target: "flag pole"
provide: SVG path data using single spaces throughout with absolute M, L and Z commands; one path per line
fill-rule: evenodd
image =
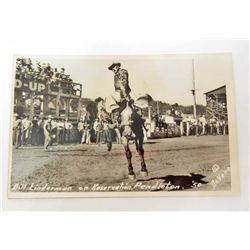
M 191 91 L 193 95 L 193 102 L 194 100 L 193 109 L 194 119 L 197 119 L 196 103 L 196 96 L 195 81 L 195 74 L 194 63 L 194 59 L 192 59 L 192 75 L 193 85 L 193 89 Z
M 195 126 L 195 132 L 198 137 L 198 122 L 197 117 L 196 102 L 196 96 L 195 75 L 194 60 L 193 58 L 192 60 L 192 75 L 193 85 L 193 89 L 190 91 L 192 91 L 194 104 L 193 105 L 193 111 L 195 122 L 196 123 Z

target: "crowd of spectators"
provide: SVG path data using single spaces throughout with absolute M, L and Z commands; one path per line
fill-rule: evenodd
M 189 136 L 190 135 L 224 135 L 228 134 L 228 123 L 226 119 L 218 119 L 214 118 L 208 119 L 205 118 L 205 114 L 201 116 L 197 119 L 189 118 L 185 118 L 183 121 L 183 135 Z
M 13 145 L 17 148 L 21 146 L 26 146 L 31 145 L 33 146 L 44 145 L 46 140 L 46 127 L 49 122 L 49 135 L 48 135 L 51 139 L 51 143 L 63 144 L 67 142 L 74 142 L 75 138 L 74 133 L 74 128 L 71 122 L 67 118 L 63 118 L 57 119 L 50 116 L 43 118 L 38 116 L 34 116 L 31 120 L 28 116 L 15 114 L 13 122 Z
M 167 113 L 167 115 L 155 115 L 151 118 L 154 123 L 155 130 L 158 134 L 160 130 L 164 134 L 170 130 L 171 133 L 176 133 L 176 135 L 182 135 L 186 136 L 197 135 L 223 135 L 228 134 L 228 124 L 227 119 L 218 119 L 214 118 L 208 119 L 204 115 L 200 115 L 197 119 L 194 119 L 192 115 L 186 115 L 182 114 L 177 116 L 175 113 Z M 176 126 L 171 125 L 176 124 L 180 127 L 181 131 L 175 130 Z
M 50 115 L 45 118 L 35 116 L 30 120 L 28 116 L 22 115 L 20 116 L 15 113 L 13 123 L 13 144 L 16 148 L 28 146 L 35 146 L 44 145 L 44 148 L 47 150 L 49 146 L 54 145 L 61 145 L 67 143 L 75 143 L 86 144 L 88 145 L 94 142 L 98 144 L 105 143 L 110 140 L 115 141 L 118 143 L 121 143 L 121 135 L 119 130 L 113 125 L 111 130 L 110 125 L 104 121 L 100 121 L 97 117 L 95 120 L 91 119 L 87 116 L 82 117 L 77 124 L 71 123 L 68 118 L 54 118 Z
M 16 63 L 16 72 L 17 78 L 21 79 L 23 78 L 28 79 L 32 79 L 40 81 L 45 83 L 55 89 L 61 88 L 63 89 L 65 93 L 74 94 L 76 93 L 76 90 L 73 81 L 70 76 L 70 75 L 65 73 L 65 69 L 63 68 L 60 69 L 51 67 L 52 66 L 48 63 L 41 63 L 37 60 L 34 64 L 30 58 L 17 58 Z

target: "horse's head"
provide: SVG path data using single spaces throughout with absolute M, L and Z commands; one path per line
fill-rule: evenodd
M 128 100 L 124 101 L 125 103 L 125 108 L 123 108 L 120 114 L 121 121 L 121 125 L 129 125 L 131 124 L 133 120 L 132 119 L 132 115 L 134 111 L 134 107 L 133 109 L 131 101 L 126 101 Z

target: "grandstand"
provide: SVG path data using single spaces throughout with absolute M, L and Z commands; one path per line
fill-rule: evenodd
M 223 120 L 227 120 L 227 106 L 226 89 L 226 85 L 220 87 L 205 93 L 204 93 L 206 96 L 206 118 L 209 119 Z
M 38 70 L 33 65 L 29 58 L 29 63 L 25 63 L 25 59 L 18 59 L 22 61 L 22 65 L 18 64 L 16 69 L 15 78 L 14 112 L 23 115 L 27 115 L 31 120 L 34 115 L 42 117 L 49 115 L 51 115 L 56 118 L 68 117 L 69 119 L 77 121 L 80 117 L 80 102 L 82 94 L 82 84 L 76 83 L 66 75 L 58 73 L 56 69 L 53 70 L 50 66 L 41 66 Z

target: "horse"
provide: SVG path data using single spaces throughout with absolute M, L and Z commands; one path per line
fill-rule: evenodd
M 98 103 L 97 107 L 98 111 L 98 117 L 103 120 L 110 121 L 116 116 L 115 120 L 119 119 L 119 128 L 121 135 L 121 142 L 124 148 L 126 157 L 128 162 L 128 177 L 132 180 L 136 178 L 133 168 L 132 161 L 132 154 L 129 145 L 129 141 L 134 141 L 135 146 L 138 153 L 140 157 L 141 166 L 141 170 L 140 172 L 141 176 L 146 177 L 148 174 L 148 172 L 144 158 L 144 150 L 143 146 L 144 138 L 144 131 L 145 127 L 144 124 L 145 120 L 139 115 L 137 111 L 137 107 L 145 108 L 152 99 L 150 95 L 146 95 L 138 98 L 135 103 L 132 99 L 125 99 L 119 104 L 119 108 L 110 114 L 106 111 L 105 106 L 105 101 L 101 98 L 96 99 Z M 107 146 L 109 152 L 112 148 L 111 132 L 115 123 L 109 122 L 108 128 L 105 132 L 107 135 Z
M 126 100 L 125 103 L 125 108 L 121 111 L 120 116 L 121 124 L 120 122 L 121 134 L 121 141 L 125 150 L 125 154 L 128 162 L 128 177 L 132 180 L 136 178 L 136 176 L 133 169 L 132 162 L 132 154 L 130 149 L 129 144 L 130 141 L 134 141 L 136 149 L 140 157 L 141 166 L 141 170 L 140 172 L 141 176 L 145 177 L 148 176 L 148 170 L 147 170 L 144 158 L 144 150 L 143 146 L 144 138 L 144 130 L 143 132 L 144 124 L 145 120 L 138 114 L 132 102 Z

